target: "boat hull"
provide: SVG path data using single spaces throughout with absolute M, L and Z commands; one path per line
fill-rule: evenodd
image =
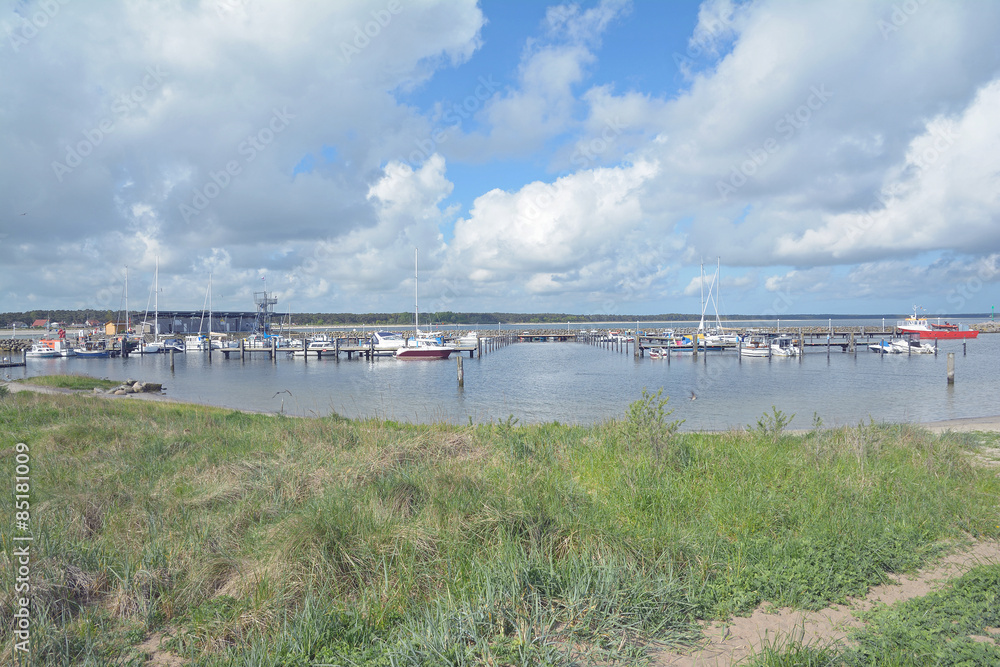
M 395 353 L 395 358 L 406 359 L 447 359 L 453 351 L 453 348 L 442 348 L 417 347 L 413 348 L 404 348 L 398 349 Z
M 917 335 L 921 339 L 970 339 L 977 338 L 979 331 L 975 330 L 928 329 L 900 327 L 899 331 L 903 334 Z

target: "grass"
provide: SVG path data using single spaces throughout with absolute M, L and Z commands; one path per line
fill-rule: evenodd
M 95 388 L 107 389 L 118 386 L 121 382 L 104 379 L 99 379 L 83 375 L 48 375 L 44 376 L 37 376 L 16 381 L 29 384 L 48 387 L 78 390 L 91 390 Z
M 814 609 L 861 594 L 893 572 L 911 570 L 967 538 L 1000 538 L 1000 478 L 970 463 L 975 440 L 900 426 L 874 424 L 788 436 L 773 418 L 762 431 L 679 435 L 659 394 L 644 394 L 625 417 L 590 427 L 506 422 L 476 426 L 413 425 L 381 420 L 293 419 L 190 405 L 98 400 L 85 396 L 45 396 L 24 392 L 0 398 L 0 451 L 8 471 L 14 469 L 14 442 L 28 443 L 31 460 L 33 643 L 37 665 L 144 664 L 139 645 L 152 633 L 161 633 L 168 649 L 196 665 L 308 665 L 320 662 L 367 665 L 564 664 L 589 661 L 639 663 L 658 645 L 688 646 L 699 638 L 696 620 L 747 612 L 763 601 Z M 11 659 L 12 568 L 8 556 L 0 554 L 0 662 Z M 8 522 L 2 522 L 0 539 L 6 555 L 13 544 Z M 11 517 L 13 495 L 3 494 L 0 511 Z
M 883 605 L 862 615 L 866 623 L 864 628 L 853 633 L 851 647 L 807 645 L 794 641 L 781 645 L 768 645 L 748 663 L 752 667 L 830 666 L 861 667 L 876 665 L 899 667 L 922 667 L 926 665 L 962 665 L 968 667 L 990 667 L 1000 663 L 1000 565 L 983 565 L 972 570 L 939 590 L 924 597 L 905 601 L 891 607 Z

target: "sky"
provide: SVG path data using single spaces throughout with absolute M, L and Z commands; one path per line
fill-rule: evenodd
M 129 308 L 193 309 L 252 310 L 255 290 L 275 291 L 280 312 L 399 312 L 413 309 L 416 254 L 420 311 L 616 314 L 698 313 L 707 290 L 721 314 L 909 313 L 916 304 L 929 313 L 988 313 L 1000 295 L 1000 4 L 989 0 L 682 1 L 600 0 L 564 4 L 517 0 L 355 0 L 279 2 L 256 0 L 0 0 L 0 312 L 63 308 L 119 310 L 128 278 Z

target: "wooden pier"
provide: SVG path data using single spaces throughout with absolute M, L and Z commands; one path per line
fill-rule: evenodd
M 0 359 L 0 368 L 4 368 L 21 367 L 26 366 L 26 350 L 21 350 L 19 354 L 15 353 L 3 355 Z

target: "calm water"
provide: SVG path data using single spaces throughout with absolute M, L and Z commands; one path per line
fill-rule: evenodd
M 816 412 L 828 427 L 865 421 L 929 421 L 1000 414 L 1000 394 L 995 390 L 1000 373 L 1000 335 L 983 335 L 967 342 L 967 355 L 962 355 L 962 341 L 941 341 L 939 355 L 876 355 L 860 347 L 856 355 L 813 348 L 800 359 L 738 359 L 735 352 L 701 354 L 695 361 L 690 354 L 675 353 L 670 360 L 652 360 L 577 343 L 517 343 L 476 359 L 464 355 L 465 387 L 457 387 L 456 361 L 346 360 L 304 360 L 281 356 L 274 364 L 262 354 L 243 362 L 215 354 L 211 365 L 204 353 L 177 354 L 174 372 L 170 372 L 168 355 L 134 355 L 128 359 L 29 359 L 27 369 L 4 369 L 12 377 L 75 372 L 118 380 L 128 377 L 165 384 L 168 396 L 182 400 L 242 409 L 302 415 L 324 415 L 334 411 L 348 417 L 375 416 L 415 422 L 482 422 L 514 416 L 523 423 L 555 421 L 586 424 L 622 415 L 645 387 L 654 391 L 662 387 L 685 430 L 715 430 L 748 425 L 773 406 L 796 415 L 791 427 L 808 428 Z M 946 384 L 946 360 L 948 351 L 956 353 L 956 385 Z

